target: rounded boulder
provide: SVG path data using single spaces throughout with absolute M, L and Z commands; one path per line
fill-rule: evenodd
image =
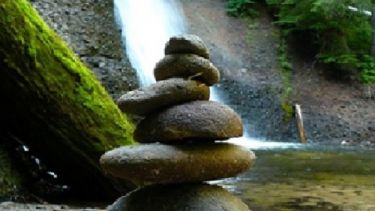
M 249 207 L 239 199 L 224 189 L 218 186 L 203 184 L 182 184 L 180 185 L 153 185 L 138 189 L 120 198 L 114 203 L 106 209 L 109 211 L 156 211 L 176 211 L 180 210 L 199 211 L 249 211 Z
M 204 58 L 209 59 L 209 53 L 208 49 L 200 37 L 199 37 L 195 35 L 189 34 L 187 35 L 182 35 L 171 37 L 169 40 L 166 44 L 165 49 L 165 53 L 166 55 L 171 54 L 195 54 Z
M 157 63 L 154 69 L 154 76 L 157 81 L 164 80 L 170 78 L 179 77 L 197 80 L 201 81 L 208 85 L 212 85 L 220 81 L 220 73 L 218 69 L 207 59 L 193 54 L 174 54 L 172 55 L 167 55 L 161 60 Z
M 213 101 L 193 101 L 188 103 L 173 106 L 154 114 L 149 115 L 138 124 L 134 133 L 134 138 L 137 142 L 146 143 L 156 142 L 171 143 L 190 141 L 205 141 L 224 140 L 229 138 L 242 136 L 243 132 L 243 127 L 241 119 L 237 113 L 227 106 Z
M 231 144 L 223 143 L 216 143 L 192 145 L 193 144 L 177 145 L 167 145 L 166 144 L 146 144 L 121 147 L 107 152 L 101 157 L 100 161 L 101 165 L 106 172 L 112 175 L 132 182 L 139 185 L 154 184 L 171 184 L 193 182 L 197 182 L 232 177 L 249 169 L 255 160 L 255 155 L 249 150 L 243 147 Z
M 129 92 L 119 98 L 117 102 L 119 107 L 123 112 L 128 113 L 140 115 L 146 115 L 153 112 L 157 111 L 165 107 L 189 101 L 200 100 L 208 100 L 210 93 L 209 87 L 203 83 L 193 80 L 186 80 L 179 78 L 171 78 L 171 79 L 160 81 L 147 87 L 145 87 L 135 90 Z

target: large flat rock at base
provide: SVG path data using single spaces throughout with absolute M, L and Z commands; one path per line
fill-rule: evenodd
M 156 183 L 161 184 L 169 184 L 178 183 L 195 182 L 225 178 L 235 176 L 249 169 L 255 160 L 255 156 L 253 152 L 243 147 L 231 144 L 223 143 L 211 143 L 209 144 L 198 144 L 194 145 L 190 144 L 180 145 L 148 144 L 137 145 L 121 147 L 107 152 L 101 157 L 100 162 L 104 170 L 113 176 L 125 179 L 139 185 Z
M 164 107 L 173 105 L 189 101 L 200 100 L 208 100 L 210 93 L 209 87 L 203 83 L 193 80 L 185 80 L 181 78 L 171 78 L 171 79 L 160 81 L 147 87 L 145 87 L 135 90 L 129 92 L 119 98 L 117 102 L 121 110 L 126 113 L 136 114 L 141 115 L 145 115 L 155 111 L 159 110 Z
M 118 199 L 118 200 L 106 209 L 109 211 L 249 211 L 249 207 L 239 199 L 224 189 L 218 186 L 213 186 L 205 184 L 184 184 L 180 185 L 153 185 L 138 189 Z
M 185 35 L 180 35 L 172 37 L 169 40 L 166 44 L 165 49 L 165 53 L 166 55 L 171 54 L 194 54 L 198 55 L 207 59 L 209 59 L 209 53 L 208 49 L 200 37 L 191 34 L 187 34 Z
M 139 142 L 144 143 L 157 142 L 172 143 L 197 140 L 202 141 L 224 140 L 229 138 L 242 136 L 243 132 L 243 127 L 241 119 L 237 113 L 227 106 L 213 101 L 194 101 L 168 108 L 152 115 L 148 116 L 139 123 L 134 133 L 134 139 Z
M 177 77 L 188 78 L 198 80 L 203 82 L 208 85 L 212 85 L 220 81 L 220 73 L 218 69 L 207 59 L 193 54 L 174 54 L 172 55 L 167 55 L 161 60 L 157 63 L 154 69 L 154 75 L 157 81 L 164 80 L 170 78 Z

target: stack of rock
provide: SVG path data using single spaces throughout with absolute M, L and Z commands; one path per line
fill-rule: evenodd
M 100 160 L 103 168 L 112 175 L 132 182 L 142 187 L 116 201 L 109 209 L 116 210 L 248 210 L 247 206 L 238 199 L 231 195 L 221 188 L 200 183 L 204 181 L 232 177 L 247 170 L 253 163 L 255 156 L 250 150 L 236 145 L 215 142 L 219 140 L 224 140 L 234 137 L 242 136 L 243 128 L 240 117 L 231 108 L 213 101 L 208 101 L 210 93 L 209 86 L 218 82 L 220 77 L 218 69 L 210 62 L 208 50 L 200 38 L 194 35 L 174 36 L 167 43 L 165 49 L 165 57 L 157 63 L 154 72 L 157 82 L 150 86 L 129 92 L 121 97 L 118 101 L 119 108 L 126 113 L 144 116 L 135 129 L 134 136 L 135 141 L 143 144 L 121 147 L 105 153 Z

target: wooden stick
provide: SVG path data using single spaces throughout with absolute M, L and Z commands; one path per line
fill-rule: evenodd
M 307 141 L 304 128 L 301 107 L 299 104 L 296 104 L 295 107 L 295 114 L 297 125 L 298 132 L 299 134 L 300 142 L 305 144 Z

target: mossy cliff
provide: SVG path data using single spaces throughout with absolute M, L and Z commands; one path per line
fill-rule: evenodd
M 0 68 L 0 91 L 3 107 L 0 112 L 2 124 L 6 126 L 0 134 L 4 136 L 11 134 L 21 140 L 27 145 L 48 165 L 53 169 L 68 183 L 79 192 L 108 197 L 116 193 L 109 180 L 105 178 L 98 164 L 99 157 L 103 152 L 120 145 L 130 144 L 133 142 L 132 138 L 133 126 L 119 110 L 106 91 L 91 72 L 44 21 L 32 7 L 27 0 L 3 0 L 0 4 Z
M 124 48 L 126 48 L 125 44 L 121 40 L 121 32 L 115 22 L 115 6 L 113 0 L 103 0 L 99 1 L 95 0 L 63 1 L 59 0 L 32 0 L 31 3 L 50 27 L 55 30 L 60 37 L 65 41 L 80 58 L 82 62 L 90 68 L 101 82 L 113 99 L 116 99 L 127 92 L 137 87 L 137 80 L 136 71 L 132 68 L 128 58 L 125 54 Z

